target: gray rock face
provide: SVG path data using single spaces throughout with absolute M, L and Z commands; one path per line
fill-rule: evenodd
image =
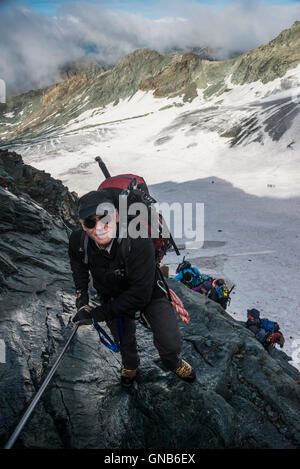
M 133 388 L 126 390 L 119 385 L 120 357 L 100 344 L 97 333 L 92 326 L 81 326 L 52 381 L 21 434 L 15 446 L 21 448 L 108 448 L 113 449 L 152 448 L 300 448 L 300 409 L 299 372 L 289 365 L 285 354 L 276 349 L 269 355 L 244 326 L 233 319 L 218 305 L 170 279 L 169 285 L 179 294 L 191 316 L 190 324 L 180 324 L 183 338 L 183 357 L 193 365 L 198 376 L 195 383 L 185 383 L 164 368 L 152 343 L 152 334 L 139 323 L 137 333 L 141 362 L 139 373 Z M 13 194 L 10 190 L 0 187 L 1 220 L 0 250 L 0 337 L 6 344 L 6 363 L 0 363 L 0 446 L 6 442 L 70 334 L 69 318 L 74 309 L 74 291 L 67 254 L 67 235 L 62 222 L 24 193 Z
M 29 165 L 24 164 L 21 156 L 14 152 L 9 152 L 6 150 L 0 150 L 0 186 L 9 189 L 9 191 L 17 195 L 22 194 L 22 197 L 28 198 L 28 196 L 49 212 L 57 216 L 70 227 L 74 227 L 78 223 L 77 210 L 77 194 L 74 192 L 70 193 L 67 188 L 62 183 L 62 182 L 51 177 L 49 173 L 37 169 Z
M 62 66 L 59 71 L 63 79 L 68 79 L 74 76 L 79 75 L 79 76 L 86 75 L 94 76 L 104 72 L 105 70 L 103 66 L 99 62 L 85 59 L 81 59 L 69 62 Z

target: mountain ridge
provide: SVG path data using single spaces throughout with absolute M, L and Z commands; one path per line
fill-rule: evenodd
M 98 73 L 77 73 L 61 83 L 52 85 L 44 89 L 32 91 L 8 99 L 6 104 L 0 105 L 0 141 L 9 141 L 19 136 L 24 136 L 31 132 L 33 137 L 49 128 L 62 126 L 88 109 L 103 108 L 111 103 L 118 103 L 120 99 L 127 99 L 139 90 L 154 92 L 153 96 L 157 98 L 183 96 L 183 102 L 190 102 L 198 96 L 198 90 L 202 90 L 206 99 L 220 95 L 228 89 L 227 81 L 229 77 L 233 85 L 241 85 L 259 80 L 266 83 L 284 75 L 286 71 L 300 64 L 300 21 L 296 21 L 292 27 L 283 31 L 273 40 L 236 58 L 223 61 L 215 61 L 205 60 L 192 53 L 180 54 L 163 54 L 147 49 L 139 49 L 125 56 L 111 69 Z

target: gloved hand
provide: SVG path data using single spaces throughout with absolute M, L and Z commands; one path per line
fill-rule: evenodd
M 88 306 L 89 302 L 89 298 L 88 293 L 87 291 L 77 291 L 76 306 L 77 310 L 84 306 Z
M 107 320 L 110 319 L 107 314 L 105 307 L 101 305 L 98 306 L 92 309 L 91 314 L 94 320 L 98 322 L 102 322 Z
M 94 308 L 92 308 L 88 306 L 82 306 L 77 312 L 72 319 L 73 324 L 74 323 L 79 323 L 79 325 L 89 325 L 93 324 L 93 321 L 100 322 L 106 321 L 108 318 L 107 319 L 107 314 L 105 314 L 105 308 L 102 306 L 98 306 Z
M 85 305 L 78 309 L 77 313 L 73 316 L 72 321 L 74 324 L 79 325 L 89 325 L 93 324 L 93 318 L 91 314 L 92 308 L 86 305 Z

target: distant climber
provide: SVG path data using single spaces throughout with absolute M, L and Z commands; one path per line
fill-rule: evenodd
M 190 262 L 185 260 L 184 256 L 183 260 L 178 266 L 176 270 L 176 274 L 177 274 L 174 278 L 175 281 L 178 281 L 182 283 L 190 288 L 196 287 L 200 282 L 201 274 L 199 270 L 194 266 L 192 266 Z
M 140 310 L 152 328 L 154 343 L 165 366 L 179 377 L 187 381 L 194 381 L 195 374 L 191 366 L 181 358 L 182 340 L 174 309 L 159 286 L 155 259 L 154 246 L 151 238 L 128 238 L 119 236 L 119 213 L 108 189 L 92 191 L 79 199 L 79 214 L 81 229 L 75 231 L 70 235 L 69 250 L 70 262 L 77 294 L 76 304 L 77 312 L 73 318 L 73 323 L 90 324 L 94 321 L 107 323 L 115 340 L 119 344 L 122 360 L 121 381 L 124 386 L 131 386 L 136 377 L 139 361 L 136 339 L 135 313 Z M 88 283 L 91 274 L 94 287 L 101 298 L 101 305 L 94 308 L 89 307 Z M 84 250 L 82 240 L 86 243 Z
M 270 351 L 275 344 L 279 344 L 281 348 L 283 347 L 285 340 L 282 333 L 280 332 L 280 328 L 277 322 L 274 322 L 267 319 L 266 318 L 260 319 L 260 310 L 254 309 L 247 309 L 247 321 L 245 324 L 248 329 L 254 333 L 257 340 L 262 343 L 266 350 Z
M 196 291 L 207 296 L 210 299 L 218 303 L 219 303 L 225 310 L 230 299 L 228 289 L 224 280 L 225 279 L 213 279 L 207 275 L 208 279 L 204 279 L 204 281 L 200 283 L 197 287 L 192 288 L 193 291 Z

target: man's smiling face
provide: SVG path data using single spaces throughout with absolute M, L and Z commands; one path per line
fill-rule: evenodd
M 117 225 L 119 218 L 118 212 L 114 207 L 113 211 L 109 211 L 105 210 L 104 214 L 98 215 L 99 214 L 92 215 L 83 220 L 80 220 L 83 230 L 87 232 L 89 237 L 99 244 L 105 246 L 109 244 L 116 236 L 117 229 Z

